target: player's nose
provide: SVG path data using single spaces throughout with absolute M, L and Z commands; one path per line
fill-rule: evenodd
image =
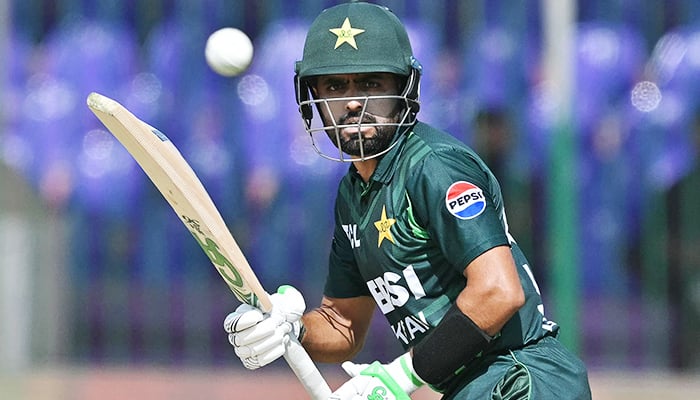
M 363 102 L 357 99 L 350 99 L 352 100 L 348 100 L 345 107 L 347 111 L 352 112 L 359 112 L 362 110 L 363 106 Z

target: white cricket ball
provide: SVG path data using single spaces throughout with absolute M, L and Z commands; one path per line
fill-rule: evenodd
M 218 30 L 211 34 L 207 40 L 205 48 L 205 55 L 207 63 L 214 71 L 223 76 L 230 77 L 238 75 L 246 70 L 252 60 L 254 50 L 253 45 L 249 37 L 241 30 L 235 28 L 227 27 Z

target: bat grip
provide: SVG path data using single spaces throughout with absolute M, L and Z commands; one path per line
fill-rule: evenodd
M 320 373 L 316 366 L 298 340 L 290 335 L 290 340 L 287 345 L 284 357 L 288 364 L 313 400 L 327 400 L 332 393 L 330 387 Z

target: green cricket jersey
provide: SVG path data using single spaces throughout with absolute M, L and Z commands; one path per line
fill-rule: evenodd
M 438 323 L 467 282 L 462 273 L 466 266 L 479 255 L 495 246 L 510 245 L 526 297 L 526 303 L 505 326 L 489 352 L 516 348 L 556 331 L 558 326 L 545 318 L 541 298 L 526 259 L 509 234 L 499 184 L 483 162 L 471 149 L 448 134 L 419 122 L 379 163 L 369 182 L 365 184 L 352 166 L 340 183 L 335 206 L 336 223 L 325 291 L 325 296 L 339 298 L 371 295 L 390 324 L 395 336 L 406 349 L 412 347 Z

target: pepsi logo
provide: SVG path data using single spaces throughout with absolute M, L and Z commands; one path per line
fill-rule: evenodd
M 471 219 L 476 217 L 482 213 L 486 207 L 486 202 L 482 190 L 477 186 L 471 183 L 464 181 L 459 181 L 452 184 L 448 189 L 446 194 L 445 203 L 447 208 L 450 213 L 461 219 Z

